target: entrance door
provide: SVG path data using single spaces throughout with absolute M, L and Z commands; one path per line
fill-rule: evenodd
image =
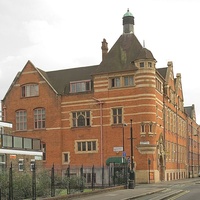
M 159 169 L 160 175 L 160 181 L 164 181 L 165 179 L 165 170 L 164 163 L 163 156 L 160 156 L 159 162 L 160 164 L 160 171 Z

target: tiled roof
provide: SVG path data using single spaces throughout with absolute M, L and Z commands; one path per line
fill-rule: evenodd
M 69 86 L 71 81 L 75 81 L 88 80 L 92 79 L 92 76 L 91 76 L 96 69 L 98 67 L 95 65 L 93 66 L 82 67 L 66 69 L 53 71 L 45 72 L 39 69 L 38 69 L 42 74 L 45 78 L 52 86 L 57 92 L 59 94 L 64 94 L 69 93 Z
M 146 49 L 147 48 L 142 48 L 139 54 L 136 59 L 150 59 L 155 60 L 154 56 L 153 55 L 150 50 Z
M 167 67 L 163 68 L 157 68 L 157 70 L 164 79 L 166 79 Z
M 191 118 L 192 118 L 192 114 L 193 108 L 192 106 L 187 106 L 189 107 L 184 107 L 185 113 Z
M 54 71 L 46 72 L 38 69 L 43 76 L 48 82 L 55 90 L 59 94 L 67 94 L 70 90 L 69 86 L 71 81 L 78 81 L 92 79 L 92 75 L 96 74 L 116 72 L 122 71 L 133 70 L 138 70 L 134 63 L 135 60 L 142 59 L 155 59 L 152 54 L 148 49 L 142 47 L 142 46 L 136 37 L 133 33 L 130 34 L 122 34 L 105 57 L 105 59 L 98 65 L 83 67 L 74 68 Z
M 122 34 L 110 50 L 105 57 L 106 58 L 102 61 L 97 69 L 96 73 L 106 73 L 122 71 L 131 70 L 135 70 L 137 69 L 133 62 L 134 61 L 135 61 L 143 48 L 142 46 L 136 37 L 133 33 L 129 34 Z

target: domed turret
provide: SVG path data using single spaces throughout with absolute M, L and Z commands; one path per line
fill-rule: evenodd
M 131 12 L 130 13 L 128 8 L 127 11 L 123 16 L 123 33 L 134 33 L 134 18 Z

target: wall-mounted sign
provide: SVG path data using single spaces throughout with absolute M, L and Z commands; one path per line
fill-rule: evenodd
M 116 152 L 123 151 L 123 147 L 113 147 L 113 151 Z

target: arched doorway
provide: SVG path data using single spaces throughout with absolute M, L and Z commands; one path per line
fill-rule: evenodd
M 162 155 L 160 155 L 159 160 L 159 166 L 160 170 L 159 168 L 160 181 L 164 181 L 165 179 L 165 172 L 164 159 Z

